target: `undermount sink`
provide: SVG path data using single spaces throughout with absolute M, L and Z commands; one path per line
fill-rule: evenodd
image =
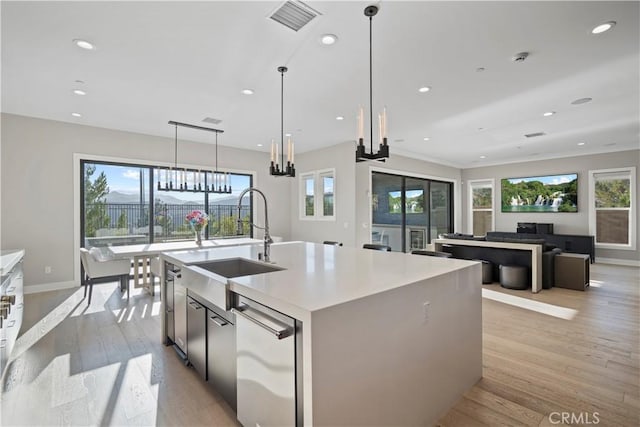
M 242 258 L 230 258 L 232 259 L 227 259 L 195 264 L 196 266 L 226 278 L 231 278 L 259 274 L 284 270 L 283 268 Z

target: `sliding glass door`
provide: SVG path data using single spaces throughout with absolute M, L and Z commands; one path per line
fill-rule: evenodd
M 372 229 L 371 242 L 389 245 L 393 251 L 408 252 L 417 249 L 423 249 L 440 234 L 453 231 L 453 183 L 397 175 L 378 172 L 372 172 Z

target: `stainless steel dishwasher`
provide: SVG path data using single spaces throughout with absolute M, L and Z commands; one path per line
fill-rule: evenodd
M 301 410 L 297 410 L 297 404 L 302 403 L 301 394 L 296 395 L 296 371 L 302 367 L 296 359 L 296 331 L 299 330 L 294 319 L 249 299 L 237 295 L 233 311 L 236 315 L 237 377 L 237 419 L 245 426 L 291 426 L 300 425 Z
M 207 378 L 206 340 L 207 336 L 206 331 L 206 323 L 207 309 L 200 303 L 187 295 L 187 355 L 190 363 L 205 381 Z

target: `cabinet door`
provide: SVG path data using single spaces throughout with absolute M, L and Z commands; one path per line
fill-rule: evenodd
M 187 297 L 187 353 L 189 361 L 202 378 L 206 380 L 206 308 L 190 297 Z
M 186 288 L 179 283 L 179 279 L 177 277 L 174 281 L 174 324 L 175 328 L 174 332 L 175 338 L 174 342 L 184 354 L 188 353 L 186 344 L 187 340 L 187 303 Z
M 217 314 L 213 311 L 207 310 L 207 330 L 208 334 L 207 347 L 207 362 L 208 380 L 214 389 L 219 392 L 231 407 L 236 411 L 236 346 L 235 325 Z

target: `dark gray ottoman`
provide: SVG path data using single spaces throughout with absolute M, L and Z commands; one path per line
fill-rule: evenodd
M 500 265 L 500 285 L 503 287 L 508 289 L 523 290 L 528 288 L 528 268 L 524 266 L 504 265 Z
M 493 283 L 493 265 L 494 264 L 489 261 L 478 259 L 474 259 L 473 261 L 481 262 L 482 264 L 482 283 L 485 284 L 489 284 Z

